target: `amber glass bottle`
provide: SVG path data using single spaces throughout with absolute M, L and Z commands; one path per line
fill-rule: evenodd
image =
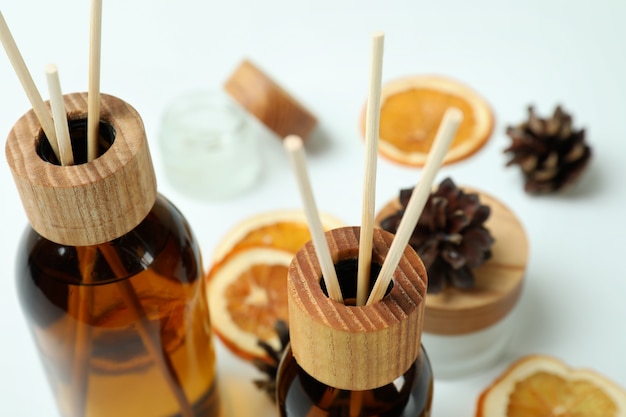
M 16 124 L 7 141 L 7 157 L 30 222 L 17 251 L 16 272 L 18 295 L 61 415 L 67 417 L 215 417 L 220 414 L 215 377 L 215 361 L 200 251 L 196 240 L 185 218 L 169 201 L 158 193 L 141 121 L 135 110 L 117 98 L 102 95 L 103 120 L 101 127 L 102 155 L 90 163 L 81 163 L 82 129 L 87 102 L 84 93 L 65 97 L 70 118 L 72 144 L 77 165 L 61 166 L 55 164 L 43 140 L 36 120 L 30 112 Z
M 334 417 L 373 416 L 406 417 L 429 417 L 430 413 L 433 385 L 433 376 L 426 352 L 422 348 L 419 357 L 403 375 L 390 383 L 374 389 L 358 391 L 339 389 L 320 382 L 303 370 L 294 359 L 291 350 L 288 348 L 281 362 L 278 388 L 279 410 L 281 416 Z
M 430 417 L 433 388 L 433 377 L 430 363 L 420 341 L 426 283 L 426 276 L 421 259 L 408 247 L 394 277 L 394 283 L 383 300 L 370 306 L 355 307 L 330 300 L 327 296 L 316 261 L 311 262 L 313 251 L 312 244 L 307 244 L 295 257 L 289 271 L 289 306 L 291 343 L 279 365 L 277 384 L 277 403 L 281 417 L 364 417 L 368 416 L 409 417 Z M 359 228 L 352 227 L 332 230 L 326 234 L 344 299 L 351 300 L 356 296 L 357 261 L 359 236 Z M 389 248 L 392 238 L 391 234 L 376 230 L 374 239 L 372 272 L 376 274 Z

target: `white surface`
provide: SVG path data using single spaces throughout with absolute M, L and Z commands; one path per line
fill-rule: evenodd
M 300 199 L 280 143 L 265 138 L 266 171 L 254 191 L 220 204 L 194 201 L 177 192 L 162 176 L 162 158 L 156 142 L 161 113 L 168 101 L 187 89 L 218 86 L 244 57 L 250 57 L 319 116 L 321 126 L 307 146 L 310 172 L 319 208 L 354 224 L 360 222 L 363 146 L 357 127 L 367 88 L 370 34 L 377 29 L 386 32 L 383 80 L 414 73 L 442 73 L 464 81 L 482 93 L 493 106 L 497 119 L 493 136 L 484 149 L 470 159 L 442 169 L 438 181 L 449 174 L 457 183 L 474 186 L 500 198 L 519 215 L 529 234 L 531 252 L 527 283 L 520 305 L 520 323 L 506 357 L 494 367 L 461 380 L 435 383 L 434 417 L 472 416 L 477 395 L 511 360 L 529 353 L 554 354 L 573 366 L 593 368 L 626 387 L 626 315 L 624 265 L 626 149 L 625 109 L 626 63 L 622 42 L 626 37 L 626 2 L 619 0 L 590 1 L 498 0 L 388 1 L 350 0 L 284 1 L 117 0 L 103 3 L 102 91 L 119 96 L 135 106 L 144 119 L 162 191 L 180 207 L 190 221 L 206 254 L 211 253 L 217 240 L 239 219 L 262 210 L 300 206 Z M 0 347 L 0 416 L 56 417 L 54 404 L 15 296 L 13 269 L 16 243 L 27 222 L 4 157 L 0 161 L 1 212 Z M 533 197 L 524 194 L 517 169 L 504 169 L 505 126 L 525 119 L 527 104 L 535 103 L 541 115 L 550 112 L 558 101 L 573 113 L 576 125 L 586 127 L 594 153 L 592 165 L 577 188 L 567 196 Z M 44 65 L 51 62 L 59 65 L 64 91 L 87 91 L 89 2 L 74 0 L 6 0 L 0 5 L 44 98 Z M 274 415 L 273 410 L 249 383 L 253 369 L 233 358 L 218 346 L 221 380 L 228 383 L 225 398 L 244 398 L 253 411 L 235 410 L 237 417 Z M 30 107 L 4 53 L 0 58 L 0 134 L 5 138 L 13 124 Z M 419 179 L 419 170 L 404 168 L 379 160 L 377 199 L 379 206 Z

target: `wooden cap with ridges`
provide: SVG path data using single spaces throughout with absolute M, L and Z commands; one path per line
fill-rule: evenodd
M 336 388 L 352 390 L 366 390 L 380 387 L 390 383 L 405 373 L 415 361 L 419 355 L 427 277 L 422 261 L 412 248 L 407 247 L 393 276 L 393 287 L 381 301 L 368 306 L 348 306 L 332 300 L 323 292 L 320 283 L 322 275 L 312 242 L 308 242 L 295 256 L 289 268 L 288 281 L 288 294 L 291 348 L 298 365 L 322 383 Z M 342 260 L 358 258 L 359 227 L 348 227 L 330 230 L 326 235 L 334 264 Z M 382 264 L 389 250 L 394 235 L 379 229 L 374 229 L 372 262 Z
M 448 286 L 439 294 L 428 293 L 426 299 L 426 307 L 424 323 L 424 332 L 441 335 L 461 335 L 485 329 L 499 322 L 512 311 L 521 296 L 528 258 L 529 244 L 525 231 L 520 221 L 511 210 L 493 196 L 469 187 L 461 187 L 465 193 L 477 193 L 481 203 L 490 207 L 491 213 L 485 224 L 495 240 L 491 249 L 492 257 L 473 271 L 476 285 L 471 289 L 463 290 Z M 400 202 L 396 199 L 387 204 L 376 216 L 377 223 L 400 208 Z
M 42 159 L 37 151 L 41 140 L 45 140 L 40 124 L 32 110 L 20 118 L 9 134 L 6 144 L 6 156 L 30 224 L 40 235 L 56 243 L 75 246 L 95 245 L 116 239 L 136 227 L 147 215 L 156 201 L 156 180 L 142 120 L 134 107 L 115 97 L 102 94 L 100 120 L 113 128 L 115 135 L 113 143 L 105 153 L 89 163 L 66 166 L 55 165 Z M 87 119 L 87 93 L 75 93 L 63 96 L 69 120 Z
M 304 141 L 313 130 L 317 123 L 316 117 L 290 94 L 250 61 L 244 59 L 225 82 L 224 87 L 227 93 L 249 112 L 282 139 L 289 135 L 299 135 Z

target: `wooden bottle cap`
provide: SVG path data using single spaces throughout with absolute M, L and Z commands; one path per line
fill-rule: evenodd
M 300 136 L 303 140 L 307 138 L 317 124 L 317 118 L 291 95 L 261 70 L 248 60 L 244 60 L 225 82 L 224 88 L 236 101 L 282 139 L 291 134 Z
M 289 268 L 288 281 L 288 293 L 291 348 L 297 363 L 309 374 L 324 384 L 337 388 L 351 390 L 365 390 L 384 386 L 404 374 L 415 361 L 419 353 L 426 286 L 426 273 L 420 257 L 408 246 L 393 276 L 393 287 L 380 302 L 367 306 L 348 306 L 332 300 L 323 292 L 320 284 L 322 275 L 312 242 L 308 242 L 295 256 Z M 346 227 L 328 231 L 326 235 L 334 264 L 344 259 L 358 259 L 359 227 Z M 382 264 L 389 250 L 394 235 L 375 228 L 373 241 L 372 262 Z
M 441 335 L 461 335 L 481 330 L 497 323 L 510 313 L 517 303 L 521 295 L 528 257 L 529 245 L 523 226 L 513 212 L 501 202 L 486 193 L 467 187 L 461 187 L 465 193 L 478 193 L 481 204 L 491 207 L 491 215 L 484 224 L 496 241 L 491 249 L 493 255 L 482 266 L 474 270 L 475 287 L 466 291 L 448 286 L 439 294 L 428 293 L 426 297 L 426 307 L 424 323 L 424 332 Z M 400 208 L 400 202 L 396 199 L 387 204 L 376 216 L 377 223 Z
M 32 109 L 20 118 L 9 134 L 6 144 L 6 156 L 29 221 L 34 230 L 47 239 L 60 244 L 76 246 L 94 245 L 113 240 L 135 228 L 147 215 L 156 201 L 156 179 L 141 118 L 135 109 L 120 99 L 102 93 L 100 120 L 112 127 L 115 136 L 113 143 L 106 152 L 91 162 L 68 166 L 61 166 L 45 161 L 38 153 L 41 141 L 45 139 L 41 126 Z M 87 93 L 75 93 L 63 96 L 69 120 L 87 119 Z

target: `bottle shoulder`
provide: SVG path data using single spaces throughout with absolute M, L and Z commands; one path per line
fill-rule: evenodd
M 281 417 L 299 417 L 309 415 L 313 412 L 320 416 L 357 416 L 362 417 L 383 415 L 401 417 L 429 417 L 431 408 L 433 391 L 433 377 L 431 365 L 423 345 L 416 360 L 404 374 L 385 386 L 365 391 L 349 391 L 330 387 L 318 381 L 299 366 L 290 348 L 287 348 L 279 365 L 277 379 L 277 403 Z M 354 407 L 356 398 L 360 401 L 358 412 Z
M 92 284 L 99 284 L 128 277 L 147 269 L 163 270 L 164 274 L 174 276 L 178 274 L 168 274 L 168 270 L 184 268 L 201 268 L 200 254 L 197 243 L 188 223 L 180 211 L 166 198 L 159 194 L 151 210 L 143 221 L 133 229 L 115 240 L 94 246 L 78 247 L 55 243 L 43 237 L 28 225 L 22 236 L 17 253 L 16 272 L 18 277 L 26 275 L 36 276 L 43 274 L 50 278 L 73 284 L 81 284 L 84 278 L 81 272 L 81 253 L 94 249 L 94 265 L 92 275 Z M 106 254 L 115 256 L 123 268 L 112 266 L 106 259 Z

